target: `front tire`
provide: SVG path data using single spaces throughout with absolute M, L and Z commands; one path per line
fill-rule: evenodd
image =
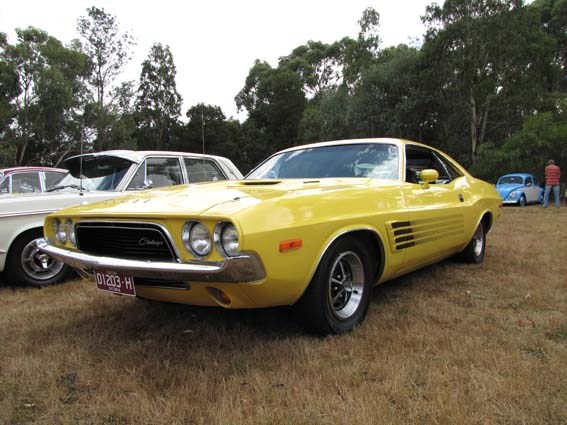
M 296 306 L 300 319 L 308 330 L 321 335 L 340 334 L 350 331 L 364 319 L 368 309 L 372 285 L 371 260 L 368 248 L 359 240 L 352 237 L 345 237 L 332 244 L 323 257 L 306 291 Z
M 41 230 L 31 230 L 21 235 L 15 240 L 10 248 L 7 259 L 5 270 L 7 276 L 6 283 L 16 283 L 40 287 L 50 285 L 64 280 L 70 276 L 72 272 L 68 266 L 61 262 L 57 261 L 40 251 L 35 245 L 35 240 L 43 236 Z
M 460 257 L 466 262 L 477 264 L 482 263 L 484 259 L 486 247 L 486 234 L 483 222 L 481 221 L 478 225 L 474 233 L 472 238 L 467 246 L 461 253 Z
M 525 207 L 526 203 L 526 199 L 524 195 L 521 195 L 519 202 L 518 202 L 521 207 Z

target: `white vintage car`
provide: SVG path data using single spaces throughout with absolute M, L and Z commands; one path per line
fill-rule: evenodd
M 115 150 L 81 155 L 68 158 L 63 165 L 70 171 L 60 182 L 47 193 L 24 194 L 0 199 L 0 267 L 5 283 L 21 283 L 36 286 L 43 286 L 63 280 L 70 272 L 68 266 L 51 258 L 38 250 L 32 242 L 43 235 L 43 223 L 47 215 L 62 208 L 77 205 L 82 205 L 119 196 L 134 191 L 181 184 L 223 180 L 234 180 L 244 178 L 236 166 L 227 158 L 216 156 L 177 152 Z

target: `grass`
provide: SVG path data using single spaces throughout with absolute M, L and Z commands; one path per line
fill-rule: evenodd
M 285 309 L 230 311 L 151 303 L 99 293 L 91 282 L 74 281 L 44 289 L 5 287 L 0 289 L 0 424 L 491 424 L 567 424 L 567 207 L 559 210 L 531 206 L 524 208 L 507 208 L 488 236 L 487 254 L 483 266 L 468 265 L 449 260 L 375 288 L 367 320 L 352 333 L 337 337 L 318 338 L 305 334 Z

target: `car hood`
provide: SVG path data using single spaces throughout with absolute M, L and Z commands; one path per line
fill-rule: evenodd
M 343 191 L 369 185 L 371 181 L 384 187 L 399 185 L 396 181 L 378 181 L 370 179 L 352 178 L 343 179 L 317 179 L 311 180 L 299 179 L 277 180 L 253 180 L 231 181 L 175 186 L 149 190 L 135 195 L 122 197 L 78 208 L 66 209 L 62 214 L 74 216 L 106 216 L 127 217 L 145 216 L 150 217 L 171 216 L 183 216 L 203 214 L 214 215 L 235 215 L 253 206 L 267 201 L 276 202 L 283 199 L 296 199 L 304 196 L 315 195 L 332 197 L 334 192 Z
M 505 184 L 497 185 L 496 188 L 501 198 L 504 199 L 513 191 L 520 189 L 524 187 L 522 184 L 512 183 L 514 184 Z

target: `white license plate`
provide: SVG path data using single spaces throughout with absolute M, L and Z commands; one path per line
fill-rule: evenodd
M 95 278 L 98 289 L 117 294 L 132 296 L 136 296 L 135 290 L 134 277 L 117 272 L 95 270 Z

